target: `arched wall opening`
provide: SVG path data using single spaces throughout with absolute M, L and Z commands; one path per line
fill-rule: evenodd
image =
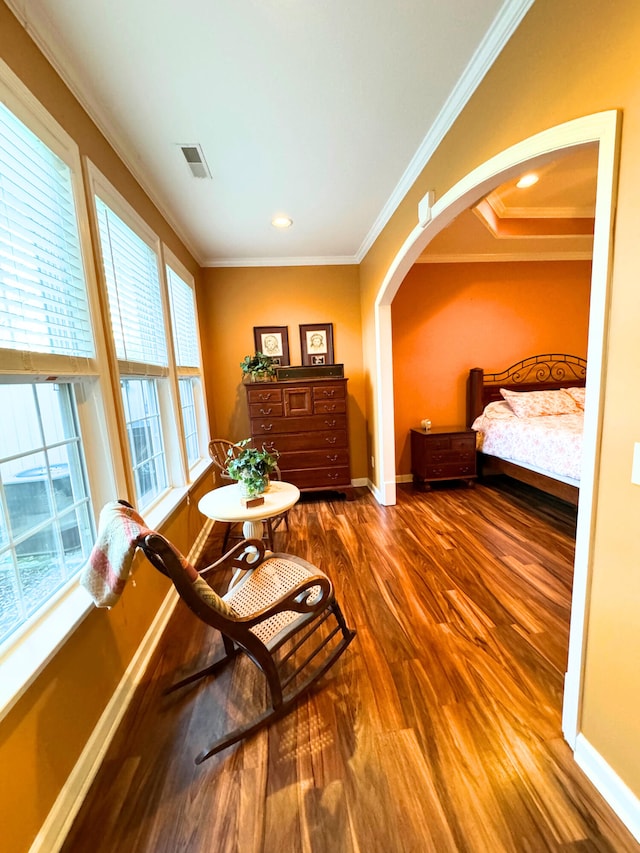
M 501 152 L 472 171 L 434 203 L 429 192 L 419 205 L 418 222 L 403 244 L 386 273 L 375 302 L 376 367 L 374 400 L 377 430 L 375 467 L 378 473 L 376 496 L 381 504 L 391 505 L 396 503 L 396 480 L 393 392 L 393 359 L 391 321 L 391 303 L 408 271 L 428 244 L 461 213 L 500 184 L 520 174 L 524 167 L 536 168 L 550 161 L 562 150 L 589 143 L 598 143 L 598 160 L 587 359 L 588 367 L 580 496 L 578 514 L 568 661 L 563 706 L 563 729 L 565 737 L 573 749 L 580 729 L 580 711 L 593 530 L 596 512 L 602 401 L 604 392 L 604 363 L 606 348 L 611 260 L 611 240 L 614 217 L 620 119 L 619 112 L 612 110 L 576 119 L 537 134 Z

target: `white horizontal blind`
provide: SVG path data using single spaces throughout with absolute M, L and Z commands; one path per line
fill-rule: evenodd
M 94 349 L 70 171 L 67 165 L 0 103 L 0 347 L 16 350 L 87 357 L 94 356 Z
M 112 327 L 118 360 L 163 366 L 167 366 L 167 351 L 156 253 L 97 196 L 96 206 L 105 275 L 107 284 Z
M 197 416 L 194 389 L 199 381 L 196 377 L 179 378 L 179 386 L 180 404 L 182 415 L 187 458 L 190 467 L 194 466 L 200 457 L 200 451 L 198 437 Z
M 171 267 L 166 266 L 169 289 L 173 335 L 176 361 L 177 367 L 200 367 L 200 361 L 197 340 L 195 302 L 193 290 Z

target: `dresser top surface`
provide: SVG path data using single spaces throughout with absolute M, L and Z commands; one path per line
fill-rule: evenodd
M 340 377 L 329 376 L 325 377 L 306 377 L 281 379 L 277 379 L 268 381 L 254 382 L 242 382 L 247 389 L 286 385 L 313 385 L 328 384 L 345 383 L 349 380 L 345 377 Z

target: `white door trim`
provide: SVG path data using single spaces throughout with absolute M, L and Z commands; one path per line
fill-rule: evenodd
M 583 462 L 578 516 L 568 664 L 565 682 L 563 713 L 563 733 L 573 749 L 580 726 L 583 663 L 595 518 L 604 379 L 615 204 L 620 116 L 619 111 L 611 110 L 579 118 L 541 132 L 505 150 L 470 172 L 433 204 L 430 192 L 421 202 L 419 220 L 394 258 L 379 289 L 374 308 L 376 357 L 376 380 L 374 395 L 377 429 L 375 465 L 378 472 L 376 496 L 383 505 L 393 505 L 396 500 L 393 387 L 393 360 L 391 322 L 391 303 L 408 271 L 431 240 L 459 214 L 501 183 L 521 173 L 524 163 L 536 165 L 552 159 L 558 150 L 593 142 L 599 144 L 588 347 L 588 365 Z

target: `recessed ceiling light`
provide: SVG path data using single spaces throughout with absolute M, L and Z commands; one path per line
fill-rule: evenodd
M 533 185 L 538 182 L 539 178 L 537 174 L 533 173 L 528 173 L 521 177 L 516 184 L 516 187 L 521 188 L 527 188 Z
M 292 219 L 290 217 L 283 215 L 278 215 L 272 219 L 271 224 L 275 227 L 281 229 L 285 229 L 291 227 L 293 223 Z

